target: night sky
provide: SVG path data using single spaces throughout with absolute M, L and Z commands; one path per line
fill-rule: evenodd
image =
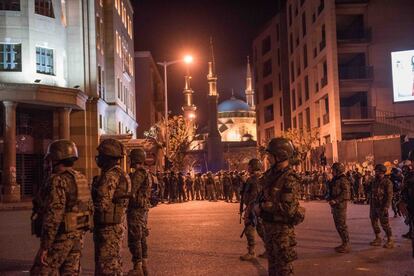
M 206 119 L 206 99 L 208 91 L 208 86 L 206 78 L 210 54 L 209 45 L 209 37 L 213 36 L 218 82 L 219 102 L 230 97 L 232 88 L 239 98 L 244 97 L 246 66 L 246 56 L 251 54 L 252 42 L 254 38 L 265 24 L 277 12 L 277 0 L 247 0 L 243 1 L 217 0 L 172 0 L 168 1 L 154 0 L 132 0 L 134 6 L 135 50 L 152 52 L 155 61 L 169 61 L 179 59 L 187 53 L 191 53 L 195 60 L 191 66 L 192 86 L 197 107 L 198 122 L 203 125 Z M 168 67 L 168 92 L 169 108 L 173 114 L 181 114 L 181 107 L 183 100 L 182 90 L 184 86 L 185 64 L 177 64 Z M 162 67 L 158 68 L 163 77 Z

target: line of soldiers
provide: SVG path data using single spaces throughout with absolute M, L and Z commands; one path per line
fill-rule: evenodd
M 168 171 L 164 173 L 157 172 L 157 192 L 159 199 L 162 203 L 166 202 L 170 203 L 183 202 L 191 200 L 207 200 L 211 201 L 224 200 L 227 202 L 240 201 L 240 193 L 242 184 L 245 178 L 245 172 L 230 171 L 221 171 L 215 174 L 208 172 L 206 174 L 196 173 L 193 178 L 189 172 L 185 175 L 180 172 Z
M 125 230 L 124 222 L 127 221 L 128 231 L 128 246 L 132 256 L 133 267 L 128 275 L 148 275 L 147 263 L 148 251 L 146 239 L 149 233 L 147 225 L 148 211 L 150 205 L 149 200 L 152 183 L 148 172 L 144 166 L 145 158 L 145 152 L 141 149 L 135 149 L 130 152 L 130 166 L 132 173 L 127 175 L 120 166 L 120 160 L 124 158 L 125 152 L 124 145 L 115 139 L 108 139 L 101 142 L 97 149 L 96 163 L 101 170 L 101 174 L 95 177 L 91 186 L 83 174 L 73 169 L 74 164 L 78 158 L 78 151 L 76 145 L 68 140 L 58 140 L 51 143 L 48 148 L 45 160 L 50 167 L 50 175 L 33 201 L 32 229 L 33 233 L 40 238 L 40 246 L 31 269 L 31 275 L 79 275 L 81 271 L 80 260 L 84 236 L 87 231 L 92 231 L 95 248 L 95 275 L 122 275 L 122 263 L 120 253 L 122 241 Z

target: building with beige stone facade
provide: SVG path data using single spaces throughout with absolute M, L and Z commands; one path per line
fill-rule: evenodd
M 325 144 L 329 161 L 338 160 L 341 154 L 337 143 L 343 140 L 361 139 L 392 134 L 410 134 L 414 132 L 412 103 L 394 103 L 393 98 L 393 90 L 391 66 L 391 52 L 414 49 L 414 36 L 410 35 L 414 27 L 414 2 L 407 0 L 390 1 L 370 0 L 287 0 L 268 26 L 256 39 L 253 45 L 255 68 L 257 74 L 256 89 L 258 93 L 258 112 L 261 116 L 258 122 L 258 136 L 268 138 L 279 134 L 281 129 L 287 129 L 287 125 L 281 126 L 281 116 L 290 113 L 290 125 L 294 128 L 304 129 L 317 128 L 320 133 L 320 139 L 316 146 Z M 290 102 L 288 106 L 279 103 L 283 88 L 284 81 L 288 82 Z M 268 83 L 282 83 L 276 87 L 268 87 Z M 287 51 L 279 53 L 285 46 Z M 281 72 L 281 82 L 277 76 Z M 277 40 L 278 34 L 284 37 Z
M 47 0 L 0 0 L 0 46 L 0 100 L 2 101 L 1 120 L 4 124 L 1 130 L 2 182 L 2 201 L 19 201 L 21 197 L 33 195 L 43 180 L 43 156 L 48 144 L 55 139 L 70 138 L 78 144 L 80 157 L 77 166 L 90 178 L 98 172 L 94 159 L 100 135 L 109 134 L 136 133 L 135 85 L 133 59 L 133 10 L 129 0 L 91 0 L 87 1 Z

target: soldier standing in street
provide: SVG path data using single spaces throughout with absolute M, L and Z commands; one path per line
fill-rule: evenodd
M 370 217 L 372 226 L 375 234 L 375 239 L 369 245 L 376 246 L 381 246 L 382 242 L 380 235 L 381 232 L 378 221 L 380 222 L 383 229 L 386 234 L 387 238 L 387 242 L 382 246 L 385 248 L 394 248 L 394 242 L 392 238 L 392 231 L 389 223 L 388 210 L 391 205 L 393 194 L 393 188 L 392 183 L 385 175 L 387 168 L 381 164 L 377 164 L 375 167 L 375 179 L 371 182 L 370 193 L 371 198 L 370 201 Z
M 114 139 L 106 139 L 101 142 L 97 149 L 98 153 L 96 160 L 98 166 L 101 170 L 101 174 L 95 177 L 92 186 L 92 194 L 95 208 L 94 217 L 95 269 L 95 275 L 122 275 L 122 263 L 120 253 L 123 235 L 125 229 L 123 224 L 131 190 L 131 184 L 129 176 L 122 170 L 119 164 L 125 153 L 124 147 L 122 143 Z
M 177 188 L 178 194 L 178 200 L 179 202 L 183 202 L 187 201 L 185 193 L 185 186 L 183 174 L 180 171 L 178 174 Z
M 130 271 L 129 275 L 138 275 L 136 276 L 148 275 L 147 260 L 148 255 L 146 238 L 148 233 L 147 222 L 148 213 L 150 205 L 151 182 L 149 173 L 144 167 L 146 156 L 145 150 L 138 148 L 140 149 L 133 149 L 130 153 L 130 167 L 135 171 L 130 174 L 132 187 L 131 190 L 131 197 L 129 201 L 127 213 L 128 231 L 128 246 L 132 256 L 133 270 Z
M 215 184 L 213 176 L 211 172 L 208 172 L 207 174 L 206 185 L 207 195 L 207 199 L 210 201 L 217 201 L 216 198 L 215 188 Z
M 268 261 L 268 273 L 270 276 L 293 275 L 293 261 L 298 258 L 295 249 L 296 241 L 295 237 L 294 226 L 302 222 L 304 218 L 305 210 L 299 204 L 299 177 L 293 170 L 290 165 L 294 164 L 296 152 L 291 141 L 284 138 L 273 138 L 269 143 L 267 149 L 267 157 L 271 166 L 269 170 L 264 175 L 264 184 L 262 193 L 259 195 L 255 209 L 255 213 L 263 219 L 265 243 Z
M 185 180 L 186 192 L 187 201 L 188 200 L 190 200 L 190 196 L 191 196 L 191 200 L 194 200 L 194 192 L 193 181 L 191 177 L 190 173 L 187 173 Z
M 223 186 L 224 200 L 227 202 L 231 202 L 231 179 L 227 171 L 225 171 L 223 175 L 222 182 L 223 182 Z
M 332 166 L 333 179 L 329 183 L 328 203 L 330 204 L 335 226 L 342 241 L 342 245 L 335 247 L 335 251 L 339 253 L 346 253 L 350 252 L 348 226 L 347 228 L 346 220 L 347 204 L 350 199 L 350 193 L 351 185 L 348 180 L 345 174 L 345 168 L 342 163 L 336 162 Z
M 44 160 L 51 163 L 52 173 L 48 179 L 46 185 L 36 200 L 41 207 L 39 213 L 35 213 L 32 219 L 40 218 L 39 229 L 34 229 L 36 235 L 40 237 L 40 247 L 36 256 L 34 264 L 31 270 L 31 275 L 80 275 L 80 261 L 84 235 L 86 230 L 92 230 L 93 224 L 92 220 L 93 206 L 90 187 L 85 176 L 79 172 L 73 169 L 73 164 L 78 158 L 78 152 L 75 144 L 68 140 L 58 140 L 50 143 Z
M 255 248 L 256 242 L 255 235 L 255 231 L 264 242 L 264 234 L 263 225 L 261 219 L 255 217 L 253 212 L 255 200 L 262 189 L 260 180 L 261 174 L 261 170 L 262 166 L 260 161 L 254 158 L 249 161 L 248 166 L 248 170 L 249 176 L 246 181 L 243 188 L 241 196 L 242 202 L 241 204 L 245 205 L 244 216 L 244 222 L 245 226 L 244 231 L 247 241 L 247 254 L 239 257 L 243 261 L 250 261 L 256 258 Z M 267 254 L 262 254 L 261 257 L 265 256 Z
M 175 171 L 171 171 L 169 178 L 169 187 L 170 185 L 169 194 L 169 203 L 173 203 L 177 202 L 177 190 L 178 180 L 174 172 Z
M 195 177 L 194 183 L 194 187 L 196 200 L 204 200 L 204 196 L 201 192 L 202 186 L 203 185 L 201 177 L 201 173 L 197 173 Z

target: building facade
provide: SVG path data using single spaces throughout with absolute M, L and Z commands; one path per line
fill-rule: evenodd
M 157 68 L 157 66 L 150 52 L 146 51 L 135 52 L 136 92 L 136 108 L 141 111 L 135 115 L 139 124 L 137 131 L 137 138 L 144 138 L 144 132 L 150 129 L 151 126 L 162 120 L 164 113 L 164 83 Z
M 269 31 L 283 33 L 281 26 L 286 25 L 286 38 L 281 42 L 287 46 L 286 67 L 281 63 L 272 64 L 272 69 L 276 71 L 280 70 L 288 74 L 290 103 L 289 109 L 280 109 L 269 115 L 269 121 L 260 121 L 258 129 L 265 132 L 271 125 L 278 126 L 277 116 L 290 112 L 291 127 L 301 129 L 318 128 L 320 135 L 317 145 L 330 145 L 332 160 L 338 160 L 338 141 L 394 134 L 408 134 L 414 132 L 412 117 L 412 103 L 394 103 L 393 98 L 393 91 L 391 67 L 391 52 L 414 49 L 414 36 L 406 36 L 414 27 L 412 16 L 414 9 L 414 2 L 406 0 L 395 1 L 390 5 L 386 0 L 288 0 L 272 21 L 274 27 L 280 26 L 274 30 L 271 26 Z M 258 98 L 264 102 L 259 105 L 258 113 L 268 114 L 265 101 L 269 93 L 263 87 Z M 254 52 L 260 52 L 259 45 L 269 45 L 263 32 L 255 41 L 253 48 Z M 279 57 L 277 46 L 270 48 L 274 51 L 268 56 Z M 255 68 L 265 67 L 259 55 Z M 277 95 L 269 97 L 268 101 L 276 101 Z M 273 76 L 268 78 L 277 81 L 277 77 Z M 277 130 L 273 135 L 278 135 Z
M 2 201 L 18 201 L 23 196 L 32 196 L 43 180 L 43 156 L 49 143 L 55 139 L 72 139 L 78 145 L 80 158 L 76 166 L 90 177 L 98 173 L 94 158 L 100 135 L 132 132 L 136 131 L 135 110 L 135 97 L 133 55 L 133 36 L 132 21 L 133 11 L 129 1 L 122 0 L 114 1 L 97 1 L 33 0 L 26 1 L 12 0 L 0 0 L 0 19 L 5 23 L 0 26 L 0 99 L 2 103 L 1 119 L 4 127 L 1 128 L 2 144 Z

